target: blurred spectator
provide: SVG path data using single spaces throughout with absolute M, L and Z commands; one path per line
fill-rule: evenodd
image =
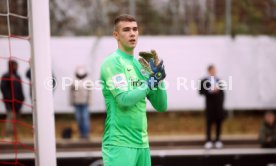
M 12 117 L 19 115 L 24 100 L 24 96 L 23 92 L 21 79 L 17 72 L 18 68 L 18 64 L 17 62 L 13 60 L 9 60 L 8 63 L 8 72 L 4 74 L 1 78 L 1 91 L 3 95 L 4 102 L 7 113 L 6 120 L 6 136 L 12 136 L 13 134 L 13 129 L 12 122 L 9 122 L 13 119 L 16 119 L 16 117 Z
M 52 74 L 52 80 L 53 92 L 54 92 L 56 84 L 56 80 L 54 74 Z M 29 68 L 26 73 L 26 76 L 29 80 L 31 83 L 31 68 Z M 32 88 L 30 85 L 30 98 L 32 98 Z
M 265 113 L 264 117 L 264 121 L 261 126 L 259 136 L 260 142 L 262 147 L 265 148 L 276 148 L 276 125 L 275 116 L 273 112 L 269 111 Z
M 215 147 L 216 148 L 223 148 L 223 144 L 220 139 L 222 125 L 225 114 L 223 107 L 224 97 L 224 93 L 221 86 L 219 85 L 220 80 L 216 75 L 216 70 L 215 66 L 211 65 L 209 66 L 208 67 L 208 76 L 205 78 L 201 80 L 201 85 L 199 93 L 207 98 L 206 99 L 206 106 L 205 110 L 206 122 L 206 142 L 204 146 L 207 149 L 211 149 L 214 145 Z M 213 146 L 213 142 L 211 138 L 211 133 L 212 125 L 215 124 L 216 126 L 216 138 Z
M 91 82 L 87 77 L 87 72 L 84 67 L 77 67 L 75 75 L 76 77 L 70 89 L 70 102 L 75 108 L 75 116 L 78 124 L 78 128 L 80 133 L 80 137 L 84 139 L 88 139 L 89 138 L 90 126 L 90 117 L 88 109 L 89 104 L 91 96 Z
M 29 80 L 31 83 L 31 68 L 29 68 L 26 73 L 26 76 Z M 29 86 L 30 89 L 29 92 L 30 94 L 31 99 L 32 97 L 32 89 L 30 84 L 30 88 Z

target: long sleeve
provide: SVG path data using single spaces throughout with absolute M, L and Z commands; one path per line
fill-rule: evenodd
M 7 95 L 6 92 L 6 88 L 7 90 L 6 85 L 6 80 L 3 80 L 4 76 L 3 78 L 2 76 L 0 85 L 1 87 L 1 91 L 4 99 L 5 99 Z
M 204 83 L 206 80 L 207 79 L 203 79 L 200 81 L 200 85 L 199 94 L 202 95 L 208 95 L 208 91 L 204 88 Z
M 1 90 L 3 97 L 3 99 L 12 99 L 12 96 L 9 89 L 10 89 L 11 82 L 8 80 L 10 77 L 8 73 L 4 74 L 1 78 L 1 84 L 0 82 L 1 86 Z
M 69 101 L 70 105 L 73 105 L 74 103 L 74 99 L 73 95 L 74 91 L 73 93 L 74 88 L 74 84 L 73 83 L 70 87 L 69 96 Z
M 149 89 L 145 83 L 142 88 L 137 88 L 133 90 L 124 92 L 118 95 L 115 99 L 119 106 L 125 107 L 129 107 L 133 106 L 138 102 L 146 97 L 149 91 Z
M 19 101 L 24 101 L 25 99 L 25 97 L 23 91 L 22 83 L 20 82 L 16 82 L 15 84 L 14 82 L 15 89 L 17 90 L 15 96 L 16 94 L 17 99 L 21 100 Z M 18 80 L 19 81 L 21 81 L 21 77 L 18 75 L 16 75 L 16 76 Z
M 167 95 L 166 91 L 164 87 L 165 87 L 164 82 L 162 82 L 161 87 L 162 88 L 157 88 L 157 90 L 153 90 L 149 93 L 147 97 L 151 103 L 154 108 L 159 112 L 165 112 L 167 109 Z

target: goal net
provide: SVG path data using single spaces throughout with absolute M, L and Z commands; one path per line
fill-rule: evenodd
M 0 68 L 1 80 L 0 84 L 1 88 L 0 99 L 0 165 L 27 165 L 24 159 L 34 159 L 35 165 L 40 166 L 56 166 L 56 160 L 55 137 L 53 103 L 52 93 L 52 89 L 45 86 L 51 77 L 50 39 L 49 14 L 49 0 L 0 0 Z

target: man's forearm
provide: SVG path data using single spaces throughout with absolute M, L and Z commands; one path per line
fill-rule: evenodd
M 148 86 L 144 84 L 145 85 L 141 85 L 144 87 L 134 89 L 134 90 L 129 91 L 125 92 L 124 92 L 120 94 L 116 97 L 116 101 L 118 104 L 119 105 L 125 107 L 129 107 L 133 106 L 138 102 L 146 97 L 149 91 L 149 90 Z

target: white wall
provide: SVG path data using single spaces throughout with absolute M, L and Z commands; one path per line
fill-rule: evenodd
M 168 93 L 168 102 L 169 110 L 198 110 L 204 108 L 204 98 L 198 95 L 197 90 L 192 90 L 190 85 L 186 91 L 183 86 L 177 91 L 177 80 L 179 77 L 186 78 L 189 84 L 193 80 L 198 80 L 206 75 L 206 67 L 210 64 L 217 66 L 218 76 L 228 82 L 232 80 L 232 90 L 226 91 L 226 101 L 225 105 L 227 109 L 257 109 L 276 108 L 276 76 L 274 73 L 276 70 L 276 40 L 272 38 L 264 36 L 257 37 L 243 36 L 239 36 L 234 39 L 222 36 L 213 37 L 209 36 L 204 37 L 162 36 L 158 37 L 154 36 L 142 36 L 139 40 L 135 55 L 141 50 L 145 50 L 156 49 L 160 56 L 164 61 L 166 68 L 167 76 L 166 80 L 169 84 Z M 93 37 L 69 38 L 59 38 L 53 37 L 51 41 L 52 66 L 58 85 L 55 90 L 54 97 L 56 112 L 72 112 L 73 108 L 69 105 L 68 88 L 63 91 L 61 85 L 63 77 L 73 77 L 75 67 L 79 65 L 84 65 L 88 68 L 92 81 L 98 80 L 100 66 L 104 59 L 106 57 L 116 49 L 117 45 L 115 40 L 111 37 L 104 37 L 97 39 Z M 14 40 L 12 46 L 12 55 L 25 59 L 29 58 L 29 47 L 28 43 L 18 40 Z M 94 90 L 93 94 L 91 111 L 104 111 L 104 107 L 103 98 L 100 90 Z M 8 42 L 2 38 L 0 41 L 0 57 L 8 56 Z M 19 67 L 22 78 L 27 81 L 25 75 L 28 65 L 27 63 L 20 62 Z M 2 74 L 6 69 L 6 62 L 1 58 L 0 65 L 0 73 Z M 29 96 L 28 85 L 24 86 L 25 94 L 27 98 L 26 103 L 30 103 Z M 29 108 L 24 107 L 25 112 L 29 112 Z M 0 107 L 3 113 L 3 103 Z M 149 103 L 147 108 L 152 109 Z

